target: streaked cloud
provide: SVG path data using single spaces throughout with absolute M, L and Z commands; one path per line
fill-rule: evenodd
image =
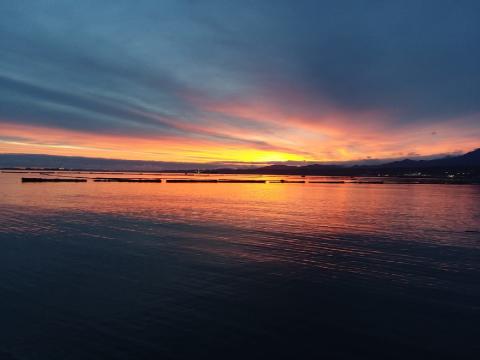
M 480 130 L 480 4 L 476 1 L 275 1 L 189 1 L 185 0 L 139 1 L 53 1 L 31 1 L 3 2 L 0 6 L 0 152 L 42 153 L 190 162 L 234 161 L 282 161 L 349 160 L 373 157 L 394 158 L 413 153 L 420 155 L 466 151 L 479 146 Z

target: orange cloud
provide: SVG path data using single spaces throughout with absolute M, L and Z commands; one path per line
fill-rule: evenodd
M 257 148 L 248 143 L 242 144 L 221 143 L 207 139 L 197 139 L 178 137 L 131 137 L 127 135 L 107 135 L 65 130 L 45 127 L 19 125 L 12 123 L 0 122 L 0 152 L 6 152 L 82 156 L 88 156 L 126 159 L 200 162 L 225 161 L 244 161 L 248 162 L 265 161 L 300 160 L 298 155 L 260 144 Z
M 387 158 L 407 156 L 412 153 L 422 155 L 467 151 L 477 147 L 480 130 L 475 133 L 467 125 L 472 119 L 453 119 L 441 122 L 415 123 L 401 127 L 391 127 L 389 114 L 376 111 L 350 112 L 336 110 L 329 106 L 323 111 L 308 108 L 298 109 L 265 101 L 208 101 L 190 97 L 191 102 L 202 111 L 195 122 L 178 119 L 170 119 L 175 128 L 180 130 L 178 134 L 145 134 L 139 135 L 94 133 L 39 126 L 20 125 L 10 121 L 0 121 L 0 152 L 33 153 L 102 157 L 107 158 L 136 159 L 187 162 L 268 162 L 294 160 L 321 161 L 332 161 L 355 160 L 367 158 Z M 142 113 L 142 115 L 156 119 L 155 113 Z

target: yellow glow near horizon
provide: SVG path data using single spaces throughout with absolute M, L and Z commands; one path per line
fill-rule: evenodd
M 296 154 L 279 152 L 250 149 L 240 149 L 236 150 L 220 151 L 222 155 L 220 159 L 223 161 L 234 161 L 250 163 L 259 162 L 278 162 L 291 160 L 292 161 L 301 161 L 305 158 Z
M 290 152 L 249 148 L 244 145 L 236 147 L 207 142 L 197 141 L 193 142 L 187 139 L 183 142 L 176 139 L 166 139 L 158 140 L 96 135 L 45 128 L 29 128 L 12 126 L 3 128 L 6 135 L 26 139 L 22 141 L 0 140 L 0 152 L 42 154 L 93 157 L 132 160 L 202 163 L 213 162 L 231 162 L 260 163 L 310 160 L 304 156 Z
M 478 134 L 456 124 L 438 126 L 434 136 L 428 128 L 405 129 L 401 132 L 392 133 L 379 129 L 370 129 L 336 128 L 332 125 L 330 131 L 323 125 L 319 125 L 317 131 L 313 123 L 303 124 L 297 123 L 280 131 L 263 132 L 259 135 L 235 133 L 216 127 L 215 129 L 221 136 L 203 136 L 151 135 L 147 134 L 137 135 L 82 132 L 42 126 L 28 126 L 0 120 L 0 153 L 22 153 L 75 156 L 130 160 L 157 161 L 201 164 L 214 162 L 223 163 L 265 163 L 292 161 L 344 161 L 371 158 L 381 159 L 407 157 L 413 154 L 426 155 L 469 151 L 478 147 Z

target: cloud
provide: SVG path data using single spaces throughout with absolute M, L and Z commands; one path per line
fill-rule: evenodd
M 476 1 L 326 1 L 247 0 L 239 1 L 145 1 L 37 1 L 1 2 L 0 7 L 0 116 L 4 128 L 11 123 L 38 128 L 92 134 L 92 148 L 100 135 L 110 138 L 108 148 L 127 137 L 137 144 L 145 138 L 151 154 L 155 138 L 162 157 L 177 156 L 174 149 L 163 151 L 176 141 L 178 149 L 182 142 L 198 149 L 197 159 L 221 160 L 221 149 L 244 151 L 248 149 L 281 154 L 280 158 L 335 159 L 340 158 L 391 157 L 400 152 L 427 155 L 429 150 L 444 153 L 473 145 L 479 131 L 480 97 L 480 3 Z M 31 138 L 31 134 L 16 132 L 10 136 Z

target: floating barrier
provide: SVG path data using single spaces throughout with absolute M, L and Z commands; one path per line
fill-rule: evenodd
M 34 183 L 45 182 L 87 182 L 87 180 L 85 179 L 78 179 L 58 178 L 26 178 L 22 177 L 22 182 Z
M 166 182 L 169 183 L 215 183 L 219 182 L 217 180 L 207 179 L 167 179 Z
M 138 183 L 161 183 L 163 179 L 138 179 L 118 178 L 97 178 L 93 180 L 95 181 L 93 182 L 119 182 Z
M 269 181 L 269 183 L 306 183 L 306 181 L 304 180 L 273 180 Z
M 266 183 L 266 180 L 244 180 L 238 179 L 240 180 L 232 179 L 221 179 L 223 180 L 218 180 L 219 183 Z
M 345 181 L 309 181 L 309 183 L 313 183 L 326 184 L 345 184 Z

